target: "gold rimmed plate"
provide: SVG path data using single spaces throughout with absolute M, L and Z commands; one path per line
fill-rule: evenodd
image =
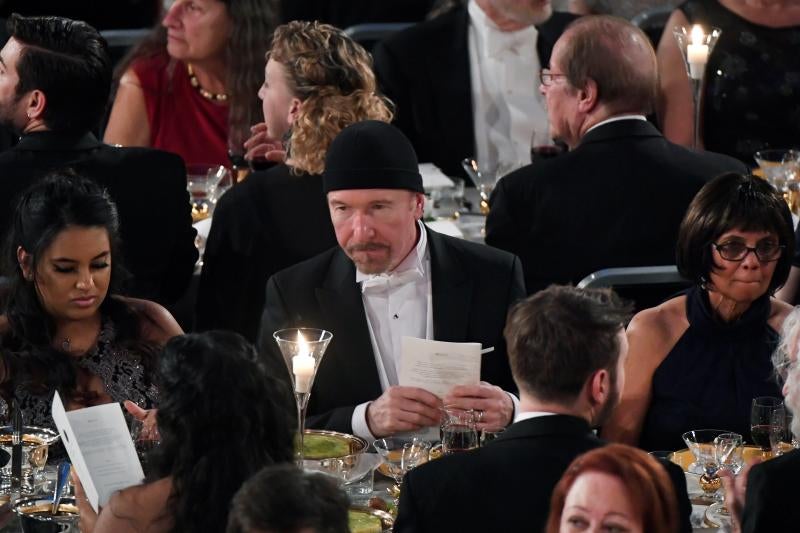
M 368 444 L 364 439 L 353 435 L 331 431 L 306 429 L 304 433 L 304 458 L 307 460 L 320 460 L 345 457 L 351 455 L 364 452 L 367 448 Z
M 391 531 L 394 523 L 393 517 L 387 512 L 363 506 L 351 506 L 348 513 L 350 529 L 351 533 L 385 533 Z
M 690 465 L 696 461 L 691 451 L 687 448 L 670 453 L 668 457 L 670 461 L 680 466 L 685 472 L 689 472 Z M 748 464 L 757 458 L 764 459 L 769 459 L 773 458 L 773 454 L 769 451 L 766 456 L 762 456 L 762 452 L 760 447 L 752 445 L 744 445 L 742 456 L 746 464 Z M 789 443 L 781 443 L 781 452 L 786 453 L 794 449 Z

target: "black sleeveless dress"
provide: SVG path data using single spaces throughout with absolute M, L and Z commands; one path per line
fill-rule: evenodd
M 718 27 L 722 33 L 709 59 L 706 69 L 706 85 L 703 97 L 703 141 L 707 150 L 728 154 L 754 166 L 753 153 L 768 148 L 793 148 L 800 143 L 800 36 L 800 27 L 772 28 L 749 22 L 713 0 L 690 0 L 678 6 L 691 24 L 696 23 Z
M 640 447 L 649 450 L 673 450 L 687 447 L 680 436 L 685 432 L 696 429 L 724 429 L 739 433 L 750 443 L 750 415 L 752 398 L 760 396 L 783 397 L 774 375 L 770 356 L 778 343 L 779 335 L 768 323 L 771 303 L 768 295 L 762 296 L 734 323 L 722 323 L 713 314 L 706 291 L 694 286 L 687 292 L 686 309 L 689 327 L 656 370 L 653 377 L 651 403 L 646 415 L 640 438 Z

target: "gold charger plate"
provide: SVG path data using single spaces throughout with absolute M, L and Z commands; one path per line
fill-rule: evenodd
M 419 464 L 423 464 L 428 461 L 442 457 L 441 445 L 437 445 L 431 449 L 428 455 L 428 459 L 420 461 Z M 386 477 L 393 480 L 394 479 L 390 472 L 389 466 L 385 462 L 381 462 L 376 470 L 381 474 Z M 399 450 L 389 452 L 390 460 L 395 461 L 399 458 L 401 451 Z
M 394 523 L 394 519 L 390 513 L 364 506 L 351 506 L 348 510 L 352 513 L 361 513 L 375 517 L 379 519 L 381 523 L 381 529 L 382 533 L 391 531 Z M 351 527 L 351 531 L 357 531 Z
M 368 445 L 364 439 L 353 435 L 331 431 L 308 429 L 304 431 L 304 436 L 305 460 L 319 460 L 345 457 L 349 455 L 360 453 L 365 451 Z M 315 441 L 322 444 L 329 449 L 339 451 L 332 453 L 318 452 L 312 454 L 313 450 L 308 450 L 308 444 Z
M 686 473 L 691 464 L 695 461 L 694 457 L 690 450 L 687 448 L 673 452 L 668 456 L 671 461 L 680 466 Z M 745 445 L 743 448 L 743 457 L 745 464 L 749 464 L 754 458 L 762 458 L 762 453 L 760 447 L 753 445 Z M 781 449 L 782 453 L 786 453 L 794 449 L 789 443 L 781 443 Z M 771 453 L 764 459 L 772 459 Z

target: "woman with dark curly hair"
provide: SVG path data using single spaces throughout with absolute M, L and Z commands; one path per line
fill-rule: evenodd
M 762 396 L 781 397 L 781 390 L 773 376 L 771 355 L 777 345 L 782 324 L 792 307 L 771 296 L 787 279 L 794 248 L 793 224 L 790 212 L 781 194 L 763 179 L 731 173 L 717 177 L 702 188 L 691 203 L 680 226 L 677 245 L 677 266 L 682 275 L 696 284 L 687 293 L 636 314 L 627 329 L 630 348 L 621 400 L 610 421 L 603 429 L 603 436 L 651 450 L 672 450 L 685 447 L 680 435 L 692 429 L 721 428 L 748 436 L 750 432 L 750 414 L 752 398 Z
M 51 415 L 53 391 L 58 390 L 69 409 L 130 399 L 144 409 L 152 407 L 158 402 L 158 390 L 152 382 L 152 356 L 170 337 L 183 333 L 167 310 L 152 302 L 114 296 L 124 271 L 120 260 L 117 210 L 107 194 L 94 182 L 71 175 L 54 174 L 37 183 L 22 195 L 13 216 L 13 226 L 6 245 L 3 274 L 8 282 L 0 318 L 0 384 L 0 408 L 6 416 L 11 399 L 18 400 L 26 425 L 54 427 Z
M 566 533 L 616 531 L 632 533 L 674 533 L 680 530 L 677 498 L 667 470 L 655 458 L 640 450 L 624 445 L 612 444 L 588 452 L 576 458 L 567 469 L 553 491 L 550 514 L 545 533 Z
M 378 94 L 370 55 L 340 30 L 328 25 L 306 22 L 291 22 L 276 29 L 267 58 L 264 82 L 259 92 L 263 105 L 264 123 L 254 128 L 254 134 L 247 144 L 249 157 L 265 156 L 269 159 L 286 159 L 284 163 L 254 174 L 225 194 L 217 205 L 204 256 L 204 266 L 198 295 L 197 326 L 201 329 L 222 328 L 238 331 L 254 342 L 263 305 L 266 281 L 275 272 L 309 258 L 337 244 L 322 187 L 321 176 L 328 147 L 335 136 L 348 125 L 365 120 L 391 121 L 392 115 L 388 101 Z
M 82 533 L 118 533 L 122 531 L 175 532 L 225 531 L 230 503 L 237 490 L 253 473 L 270 464 L 291 462 L 293 458 L 292 400 L 289 392 L 279 380 L 269 376 L 251 345 L 236 333 L 216 331 L 177 337 L 168 342 L 158 360 L 159 388 L 164 392 L 156 418 L 162 442 L 150 459 L 152 469 L 145 484 L 129 488 L 114 494 L 98 516 L 82 496 L 82 488 L 78 487 Z
M 269 37 L 276 23 L 277 5 L 275 0 L 175 0 L 169 7 L 160 27 L 155 29 L 152 37 L 136 48 L 119 69 L 122 73 L 104 138 L 106 143 L 157 148 L 180 154 L 187 165 L 215 164 L 230 165 L 228 152 L 240 156 L 251 125 L 258 121 L 260 110 L 256 93 L 261 82 L 260 74 Z

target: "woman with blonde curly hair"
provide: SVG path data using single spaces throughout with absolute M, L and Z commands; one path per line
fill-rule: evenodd
M 677 498 L 669 475 L 663 465 L 656 459 L 643 451 L 626 445 L 612 444 L 591 451 L 577 457 L 568 468 L 555 488 L 551 500 L 550 514 L 545 533 L 591 533 L 605 531 L 615 531 L 633 533 L 672 533 L 680 531 Z
M 321 176 L 328 147 L 336 135 L 348 125 L 365 120 L 391 121 L 392 114 L 390 101 L 378 94 L 370 54 L 338 29 L 321 23 L 294 21 L 276 28 L 267 57 L 264 83 L 258 93 L 263 103 L 264 122 L 253 127 L 253 135 L 245 144 L 248 159 L 279 163 L 266 170 L 252 173 L 244 182 L 227 192 L 217 205 L 205 252 L 196 312 L 198 329 L 229 329 L 239 332 L 252 341 L 256 338 L 266 282 L 273 273 L 311 257 L 337 244 L 322 186 Z

